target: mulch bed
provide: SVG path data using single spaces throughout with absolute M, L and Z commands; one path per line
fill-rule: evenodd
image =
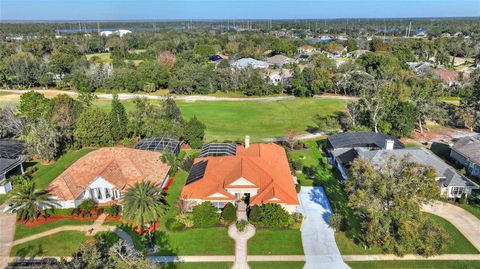
M 32 221 L 26 221 L 28 222 L 22 221 L 17 221 L 17 224 L 20 224 L 24 226 L 29 227 L 37 226 L 56 221 L 63 219 L 72 219 L 82 221 L 88 221 L 93 220 L 93 221 L 97 219 L 97 216 L 86 217 L 76 216 L 52 216 L 45 218 L 41 217 L 36 220 Z

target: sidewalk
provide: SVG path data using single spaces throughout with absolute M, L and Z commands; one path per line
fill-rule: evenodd
M 3 213 L 3 209 L 0 207 L 0 268 L 4 268 L 8 265 L 9 257 L 13 241 L 13 237 L 15 233 L 16 223 L 16 214 Z

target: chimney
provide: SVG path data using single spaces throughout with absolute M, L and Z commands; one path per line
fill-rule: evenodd
M 244 146 L 247 150 L 249 148 L 250 144 L 250 136 L 246 135 L 245 138 L 245 144 Z
M 395 143 L 393 139 L 387 139 L 389 138 L 385 139 L 385 149 L 388 150 L 393 150 L 394 148 L 394 143 Z

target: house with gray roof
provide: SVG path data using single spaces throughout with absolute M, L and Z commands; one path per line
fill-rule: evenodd
M 459 198 L 463 194 L 469 195 L 473 189 L 477 189 L 479 187 L 457 172 L 457 171 L 427 149 L 419 148 L 405 148 L 403 144 L 397 139 L 391 136 L 370 132 L 348 132 L 330 136 L 327 140 L 326 150 L 329 157 L 329 161 L 338 169 L 344 181 L 347 180 L 347 172 L 355 158 L 361 158 L 377 166 L 387 160 L 389 156 L 394 156 L 400 158 L 406 157 L 413 162 L 433 167 L 436 172 L 436 179 L 440 186 L 441 190 L 441 194 L 449 198 Z
M 10 191 L 13 187 L 11 182 L 7 181 L 8 176 L 15 174 L 19 171 L 24 172 L 23 165 L 24 158 L 23 157 L 23 152 L 25 149 L 25 143 L 18 141 L 12 140 L 0 139 L 0 194 L 4 194 Z
M 284 65 L 293 63 L 296 62 L 292 59 L 286 56 L 282 55 L 274 55 L 276 56 L 269 57 L 265 59 L 265 63 L 266 61 L 267 63 L 281 67 Z
M 375 166 L 379 166 L 389 159 L 390 156 L 394 156 L 400 159 L 407 158 L 409 161 L 424 165 L 433 167 L 436 173 L 436 179 L 441 189 L 441 195 L 450 198 L 459 198 L 464 194 L 468 195 L 471 194 L 472 190 L 478 188 L 477 186 L 465 177 L 461 175 L 452 167 L 447 164 L 429 150 L 422 148 L 403 148 L 405 149 L 387 150 L 381 149 L 383 150 L 362 151 L 358 152 L 359 157 L 371 163 Z
M 480 177 L 480 135 L 472 136 L 460 138 L 458 141 L 456 141 L 451 149 L 450 157 L 466 168 L 471 175 L 478 177 Z
M 358 152 L 363 151 L 386 149 L 401 149 L 405 147 L 399 140 L 394 137 L 379 133 L 369 132 L 346 132 L 344 133 L 336 134 L 328 137 L 327 142 L 326 149 L 330 162 L 337 167 L 344 180 L 347 178 L 346 173 L 354 159 L 358 157 Z
M 252 58 L 242 58 L 232 63 L 231 66 L 238 69 L 242 69 L 247 67 L 251 67 L 255 69 L 259 68 L 261 69 L 265 69 L 269 67 L 270 65 L 269 63 L 262 61 L 257 60 Z

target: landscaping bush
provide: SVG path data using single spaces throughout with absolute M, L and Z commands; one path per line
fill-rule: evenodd
M 236 207 L 231 203 L 227 203 L 223 210 L 222 214 L 222 218 L 228 223 L 232 223 L 232 222 L 236 221 Z
M 253 223 L 259 223 L 261 220 L 261 209 L 258 205 L 254 205 L 250 207 L 248 216 L 249 220 Z
M 303 215 L 300 213 L 296 212 L 291 215 L 289 227 L 292 229 L 300 229 L 302 224 L 303 219 Z
M 185 225 L 185 227 L 190 228 L 194 226 L 193 218 L 192 214 L 191 214 L 183 213 L 185 214 L 180 214 L 175 216 L 175 219 L 179 222 Z
M 242 221 L 237 221 L 236 223 L 236 227 L 238 231 L 243 232 L 247 226 L 248 225 L 248 221 L 244 220 L 240 220 Z
M 461 204 L 468 204 L 468 199 L 465 193 L 464 194 L 463 193 L 459 199 L 458 198 L 458 203 Z
M 301 189 L 301 184 L 297 184 L 295 185 L 296 193 L 299 193 Z
M 88 217 L 92 216 L 91 215 L 91 211 L 96 207 L 96 203 L 91 199 L 85 199 L 76 209 L 76 214 L 81 215 L 85 215 Z
M 288 227 L 291 217 L 290 215 L 281 205 L 277 204 L 266 204 L 262 206 L 262 208 L 261 219 L 264 226 L 272 228 L 283 228 Z
M 114 245 L 120 238 L 115 233 L 111 232 L 100 232 L 96 234 L 95 235 L 94 237 L 96 241 L 101 241 L 106 243 L 109 247 Z
M 174 218 L 170 218 L 166 220 L 165 225 L 166 228 L 171 231 L 177 231 L 185 229 L 185 225 Z
M 299 159 L 296 159 L 292 161 L 292 166 L 295 171 L 302 171 L 304 164 L 303 160 Z
M 343 216 L 337 213 L 335 213 L 329 216 L 329 223 L 333 230 L 336 231 L 340 231 L 342 228 L 343 220 Z
M 206 201 L 201 204 L 194 207 L 192 213 L 193 213 L 193 217 L 194 225 L 197 227 L 211 227 L 215 226 L 218 220 L 218 216 L 217 212 L 218 210 L 210 201 Z
M 105 209 L 105 213 L 111 216 L 117 217 L 120 214 L 121 210 L 121 206 L 120 206 L 116 204 L 110 206 Z

